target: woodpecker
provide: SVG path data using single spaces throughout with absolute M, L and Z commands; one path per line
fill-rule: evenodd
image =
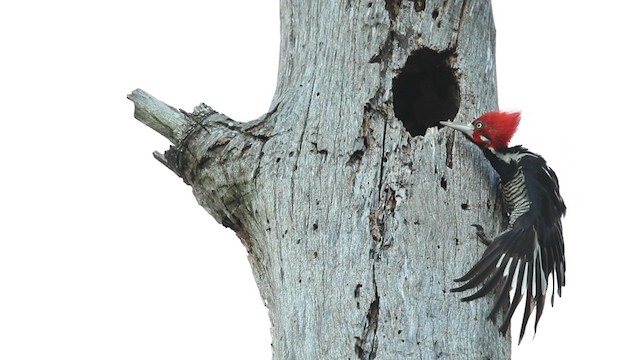
M 492 111 L 481 116 L 469 124 L 464 124 L 442 121 L 443 125 L 459 131 L 480 148 L 500 178 L 501 190 L 509 218 L 508 227 L 491 240 L 487 238 L 481 225 L 475 225 L 479 238 L 488 245 L 480 260 L 464 275 L 455 281 L 465 283 L 450 291 L 461 292 L 481 286 L 478 291 L 461 300 L 470 301 L 484 296 L 497 289 L 497 299 L 488 317 L 495 323 L 497 313 L 502 308 L 508 308 L 499 330 L 505 336 L 515 310 L 524 297 L 524 313 L 519 339 L 521 343 L 530 316 L 535 307 L 536 311 L 534 333 L 543 311 L 549 275 L 553 283 L 551 301 L 553 307 L 556 285 L 559 297 L 565 282 L 565 254 L 561 220 L 567 209 L 560 194 L 557 176 L 542 157 L 521 146 L 507 147 L 520 122 L 520 112 Z

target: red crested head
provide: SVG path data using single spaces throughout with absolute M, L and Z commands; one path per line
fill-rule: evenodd
M 472 122 L 473 132 L 470 138 L 477 144 L 488 148 L 501 149 L 507 148 L 510 141 L 518 127 L 521 115 L 520 112 L 512 112 L 492 111 L 481 116 Z

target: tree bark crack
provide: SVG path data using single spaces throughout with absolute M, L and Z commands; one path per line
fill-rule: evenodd
M 391 59 L 394 47 L 393 46 L 393 42 L 395 38 L 394 21 L 392 21 L 391 25 L 386 38 L 383 44 L 379 49 L 378 53 L 374 55 L 370 58 L 369 63 L 378 63 L 382 64 L 384 60 L 388 60 L 387 61 Z
M 426 0 L 409 0 L 414 2 L 414 9 L 417 13 L 418 12 L 424 11 L 426 4 Z
M 455 44 L 454 48 L 456 52 L 459 47 L 459 41 L 461 37 L 461 32 L 460 30 L 463 26 L 464 22 L 466 18 L 466 10 L 469 3 L 469 0 L 463 0 L 460 13 L 457 27 L 458 29 L 459 30 L 455 32 Z
M 385 0 L 385 7 L 388 13 L 391 20 L 395 22 L 395 20 L 399 14 L 402 0 Z
M 446 153 L 446 157 L 445 162 L 446 166 L 450 169 L 452 169 L 453 165 L 453 147 L 455 135 L 451 134 L 447 138 L 445 145 Z M 446 191 L 446 185 L 444 188 Z
M 372 360 L 376 358 L 377 346 L 377 333 L 379 312 L 380 298 L 376 281 L 376 275 L 375 262 L 372 268 L 373 276 L 372 281 L 374 292 L 374 297 L 368 309 L 362 334 L 363 335 L 356 337 L 355 350 L 359 360 Z

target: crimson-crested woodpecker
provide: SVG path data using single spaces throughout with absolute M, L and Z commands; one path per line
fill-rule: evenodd
M 495 322 L 496 314 L 501 308 L 508 307 L 506 315 L 499 329 L 504 336 L 509 327 L 510 321 L 516 308 L 525 296 L 525 306 L 519 341 L 521 341 L 530 315 L 536 308 L 535 330 L 543 311 L 549 275 L 553 282 L 551 301 L 552 306 L 557 283 L 559 297 L 565 282 L 565 257 L 561 219 L 567 209 L 559 192 L 559 184 L 555 173 L 542 157 L 521 146 L 507 147 L 520 122 L 520 112 L 492 111 L 481 116 L 469 124 L 462 124 L 445 121 L 440 123 L 461 132 L 480 148 L 500 177 L 501 189 L 509 217 L 508 228 L 491 239 L 487 239 L 481 226 L 475 225 L 479 236 L 488 246 L 481 258 L 465 275 L 455 281 L 466 283 L 450 291 L 461 292 L 482 285 L 478 291 L 462 300 L 469 301 L 482 297 L 496 289 L 498 297 L 488 318 Z M 509 295 L 514 290 L 513 296 Z

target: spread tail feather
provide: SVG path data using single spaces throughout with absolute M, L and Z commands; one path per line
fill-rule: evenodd
M 560 289 L 564 284 L 564 251 L 557 244 L 562 242 L 551 241 L 543 242 L 538 235 L 535 227 L 521 228 L 516 226 L 497 235 L 487 248 L 482 257 L 467 273 L 455 281 L 466 283 L 450 291 L 455 292 L 461 292 L 481 286 L 476 292 L 462 299 L 462 301 L 470 301 L 484 296 L 495 290 L 499 293 L 488 318 L 495 322 L 497 313 L 501 309 L 508 309 L 499 330 L 504 335 L 509 327 L 511 319 L 518 305 L 524 300 L 524 314 L 520 332 L 519 343 L 522 339 L 529 319 L 535 307 L 535 316 L 534 331 L 537 330 L 537 325 L 542 314 L 544 306 L 548 276 L 552 275 L 553 286 L 552 299 L 555 292 L 555 283 L 558 283 L 558 295 L 561 295 Z M 509 295 L 511 290 L 514 290 L 513 296 Z M 561 228 L 558 236 L 562 237 Z M 544 234 L 548 236 L 555 234 Z

